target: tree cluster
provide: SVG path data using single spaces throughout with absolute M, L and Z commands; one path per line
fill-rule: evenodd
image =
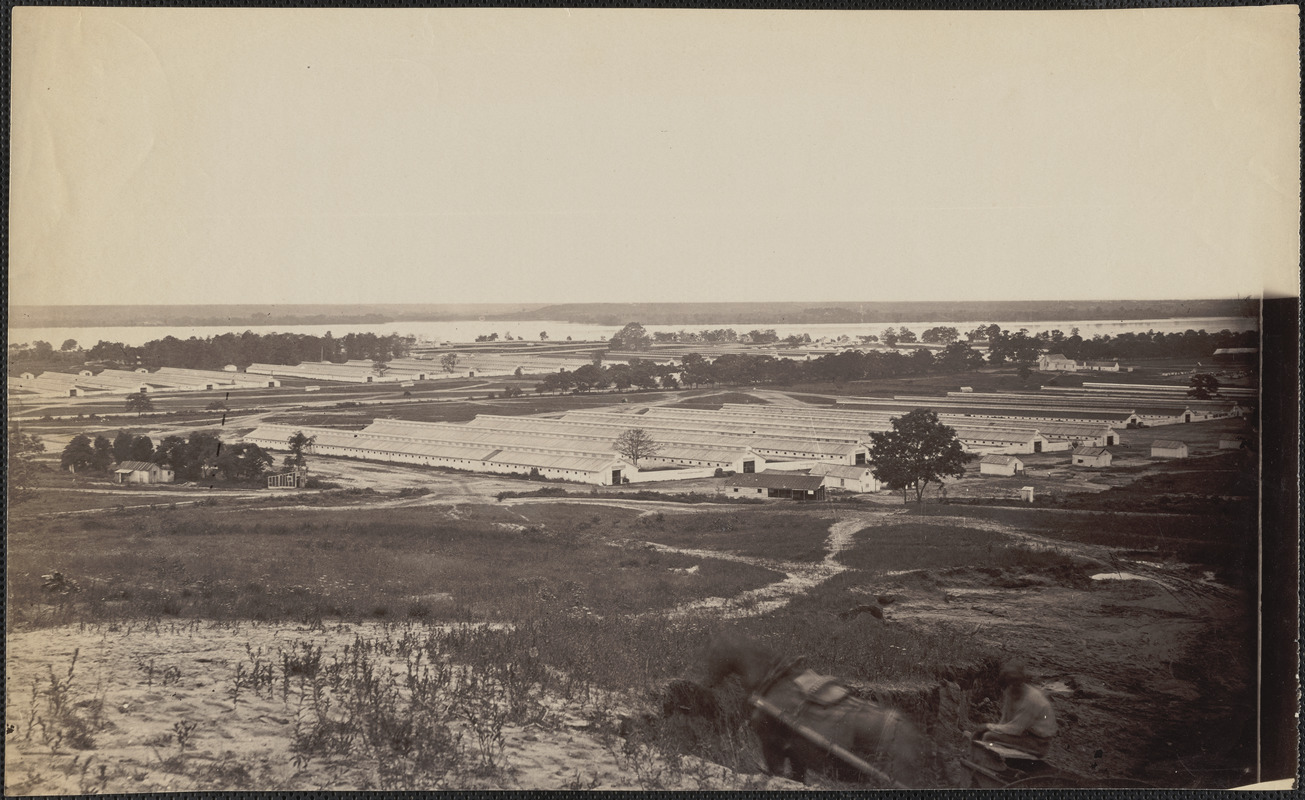
M 679 370 L 671 365 L 660 365 L 644 359 L 631 359 L 630 364 L 615 364 L 608 366 L 596 364 L 588 364 L 571 371 L 563 369 L 556 373 L 548 373 L 534 386 L 537 393 L 584 393 L 612 388 L 623 392 L 629 389 L 679 388 L 674 376 Z
M 1068 335 L 1058 329 L 1031 334 L 1025 328 L 1012 333 L 995 324 L 981 325 L 964 334 L 969 342 L 987 342 L 991 353 L 997 356 L 995 363 L 1035 360 L 1039 352 L 1057 352 L 1069 358 L 1080 360 L 1172 358 L 1209 358 L 1218 348 L 1257 347 L 1259 343 L 1258 331 L 1233 332 L 1226 329 L 1216 332 L 1189 330 L 1183 332 L 1167 333 L 1153 331 L 1120 333 L 1116 335 L 1098 334 L 1086 339 L 1081 336 L 1078 328 L 1072 328 Z
M 200 480 L 217 476 L 230 480 L 255 478 L 261 475 L 274 459 L 254 443 L 224 444 L 216 434 L 208 431 L 196 431 L 184 436 L 174 435 L 165 437 L 155 446 L 150 437 L 123 430 L 111 441 L 104 435 L 89 436 L 82 433 L 72 439 L 61 454 L 60 468 L 77 472 L 106 472 L 116 464 L 128 461 L 152 462 L 173 470 L 179 480 Z
M 635 358 L 628 364 L 586 365 L 573 371 L 562 370 L 546 375 L 535 387 L 537 393 L 581 393 L 612 388 L 622 392 L 629 389 L 678 388 L 681 382 L 686 386 L 723 385 L 784 385 L 803 382 L 832 382 L 971 371 L 983 365 L 982 354 L 958 341 L 936 353 L 922 348 L 910 353 L 850 350 L 802 361 L 763 355 L 729 353 L 710 360 L 697 353 L 686 354 L 678 367 Z

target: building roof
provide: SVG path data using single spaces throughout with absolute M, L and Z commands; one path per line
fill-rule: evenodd
M 1078 455 L 1082 456 L 1095 457 L 1105 454 L 1109 454 L 1110 451 L 1106 448 L 1098 447 L 1078 447 L 1073 450 L 1073 455 Z
M 1065 361 L 1072 360 L 1067 358 L 1067 357 L 1060 353 L 1048 353 L 1043 356 L 1047 359 L 1052 360 L 1060 360 Z
M 1176 449 L 1185 448 L 1186 444 L 1183 442 L 1172 440 L 1154 440 L 1151 445 L 1153 449 L 1159 448 L 1162 449 Z
M 1006 466 L 1013 464 L 1023 464 L 1016 456 L 994 454 L 985 456 L 981 459 L 980 463 L 992 464 Z
M 758 473 L 738 474 L 727 479 L 726 486 L 752 487 L 757 488 L 801 490 L 813 491 L 823 486 L 823 476 L 807 475 L 778 472 Z
M 833 477 L 845 479 L 862 479 L 868 474 L 872 472 L 872 468 L 868 465 L 850 465 L 834 464 L 826 462 L 815 463 L 808 473 L 813 475 Z
M 124 472 L 147 471 L 155 469 L 159 469 L 159 465 L 150 462 L 136 461 L 124 461 L 119 463 L 116 472 Z
M 1090 360 L 1083 363 L 1092 366 L 1114 366 L 1118 365 L 1118 360 Z

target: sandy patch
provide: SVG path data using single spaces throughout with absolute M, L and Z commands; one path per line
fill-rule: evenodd
M 295 751 L 296 737 L 311 714 L 312 691 L 303 680 L 283 677 L 281 659 L 306 647 L 321 647 L 324 660 L 345 656 L 361 637 L 393 638 L 395 629 L 374 625 L 342 625 L 323 630 L 296 626 L 193 622 L 146 626 L 76 626 L 8 634 L 5 789 L 7 794 L 58 794 L 168 792 L 207 790 L 355 790 L 385 788 L 470 788 L 503 789 L 779 788 L 796 784 L 759 775 L 745 776 L 695 758 L 671 760 L 643 746 L 630 746 L 606 725 L 623 708 L 623 698 L 608 696 L 577 703 L 544 696 L 538 718 L 524 724 L 502 724 L 500 741 L 482 746 L 472 725 L 450 713 L 450 730 L 462 739 L 456 765 L 446 771 L 396 776 L 385 754 L 358 747 L 345 754 L 307 757 Z M 73 717 L 85 723 L 83 734 L 51 723 L 54 694 Z M 268 687 L 250 688 L 248 679 L 263 663 L 275 674 Z M 410 662 L 395 653 L 375 661 L 401 674 Z

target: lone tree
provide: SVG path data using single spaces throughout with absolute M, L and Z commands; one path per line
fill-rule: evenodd
M 289 453 L 283 460 L 284 466 L 298 468 L 306 466 L 305 454 L 315 441 L 315 437 L 306 436 L 302 431 L 296 431 L 288 440 Z
M 619 434 L 615 441 L 615 450 L 637 468 L 640 459 L 651 457 L 660 452 L 661 446 L 644 430 L 640 428 L 627 429 Z
M 1190 381 L 1189 386 L 1188 396 L 1197 399 L 1208 399 L 1217 394 L 1220 388 L 1220 383 L 1216 377 L 1210 374 L 1201 373 L 1193 375 Z
M 448 373 L 451 373 L 455 371 L 458 361 L 458 355 L 455 353 L 447 353 L 441 357 L 440 363 L 444 371 Z
M 924 491 L 928 484 L 949 476 L 959 477 L 964 474 L 964 464 L 974 456 L 964 451 L 952 428 L 941 423 L 933 410 L 918 408 L 903 416 L 892 419 L 892 431 L 872 433 L 869 457 L 876 477 L 892 489 L 914 489 L 916 502 L 923 502 Z
M 624 326 L 621 331 L 611 337 L 608 349 L 616 351 L 636 351 L 647 350 L 652 342 L 652 337 L 648 335 L 645 328 L 637 322 L 631 322 Z
M 143 413 L 153 411 L 154 409 L 152 401 L 146 393 L 142 392 L 138 392 L 128 396 L 126 402 L 126 410 L 130 412 L 135 411 L 139 416 Z

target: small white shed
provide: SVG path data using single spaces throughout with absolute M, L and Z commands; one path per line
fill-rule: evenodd
M 113 473 L 114 483 L 125 484 L 137 483 L 142 484 L 172 483 L 174 479 L 174 472 L 151 462 L 131 461 L 123 461 L 118 464 Z
M 1024 466 L 1021 460 L 1012 455 L 991 454 L 983 457 L 980 462 L 980 474 L 985 475 L 1013 476 L 1024 471 Z
M 1150 454 L 1152 458 L 1176 458 L 1180 459 L 1188 457 L 1188 448 L 1186 444 L 1182 442 L 1174 440 L 1156 440 L 1152 442 Z
M 1097 447 L 1080 447 L 1073 450 L 1071 458 L 1073 466 L 1082 466 L 1093 468 L 1110 467 L 1113 457 L 1110 451 L 1105 448 Z
M 847 465 L 818 462 L 810 470 L 810 474 L 824 477 L 823 485 L 825 488 L 838 489 L 859 493 L 876 492 L 882 490 L 882 483 L 874 476 L 872 467 L 865 465 Z

